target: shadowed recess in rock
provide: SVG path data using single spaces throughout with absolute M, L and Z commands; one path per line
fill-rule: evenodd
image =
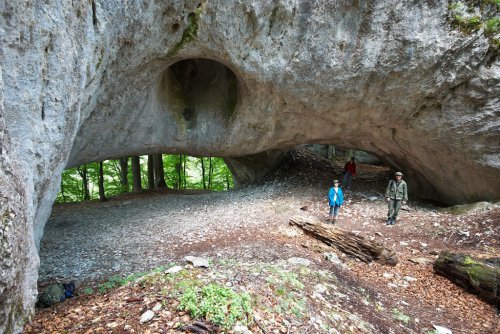
M 161 104 L 177 116 L 178 120 L 185 123 L 187 129 L 201 128 L 214 131 L 221 127 L 225 128 L 235 112 L 238 101 L 238 81 L 235 74 L 226 66 L 213 60 L 197 58 L 182 60 L 173 64 L 166 69 L 162 76 L 158 91 L 158 98 Z

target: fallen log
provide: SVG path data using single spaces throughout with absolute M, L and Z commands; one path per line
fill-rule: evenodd
M 290 225 L 299 227 L 307 234 L 344 253 L 365 262 L 370 262 L 375 261 L 382 264 L 391 265 L 396 265 L 398 261 L 395 252 L 387 248 L 381 243 L 368 240 L 363 237 L 347 231 L 338 228 L 333 225 L 323 223 L 312 217 L 297 216 L 290 219 Z
M 496 305 L 500 305 L 500 258 L 484 259 L 477 259 L 465 254 L 442 251 L 434 263 L 433 269 L 436 273 L 447 278 L 468 291 L 474 293 L 487 302 Z

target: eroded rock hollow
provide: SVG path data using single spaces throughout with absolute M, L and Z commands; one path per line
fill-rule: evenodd
M 358 148 L 372 153 L 396 169 L 403 171 L 415 194 L 452 204 L 500 198 L 500 133 L 500 66 L 496 52 L 481 33 L 464 34 L 450 26 L 447 1 L 258 1 L 130 1 L 106 0 L 78 1 L 37 1 L 19 0 L 0 3 L 0 192 L 1 217 L 0 234 L 0 332 L 18 332 L 34 310 L 38 262 L 37 247 L 59 187 L 62 169 L 83 163 L 140 154 L 171 153 L 226 157 L 238 181 L 249 182 L 277 163 L 283 151 L 300 143 L 321 143 Z

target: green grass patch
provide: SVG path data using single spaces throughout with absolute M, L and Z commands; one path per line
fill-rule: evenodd
M 105 293 L 110 290 L 128 284 L 129 282 L 133 282 L 141 278 L 154 273 L 159 273 L 165 270 L 166 267 L 161 266 L 147 272 L 140 272 L 124 277 L 116 275 L 110 277 L 104 282 L 98 285 L 97 289 L 101 293 Z
M 393 308 L 392 313 L 393 318 L 399 321 L 400 321 L 406 325 L 410 322 L 410 317 L 405 314 L 397 308 Z

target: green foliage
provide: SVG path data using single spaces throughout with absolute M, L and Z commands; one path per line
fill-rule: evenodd
M 172 50 L 168 53 L 168 57 L 174 55 L 180 50 L 188 43 L 192 41 L 196 38 L 198 31 L 198 22 L 202 12 L 203 7 L 199 7 L 193 12 L 188 15 L 188 25 L 184 31 L 180 41 L 176 43 Z
M 248 325 L 251 312 L 251 299 L 249 295 L 245 293 L 239 294 L 235 292 L 231 289 L 215 283 L 211 283 L 201 288 L 190 286 L 186 287 L 180 299 L 179 309 L 187 311 L 191 314 L 193 318 L 202 318 L 222 327 L 229 329 L 238 321 Z
M 280 300 L 279 304 L 275 306 L 275 311 L 281 314 L 292 314 L 296 317 L 299 318 L 303 317 L 304 313 L 306 309 L 306 301 L 304 297 L 300 293 L 294 292 L 291 292 L 279 297 Z
M 437 330 L 429 330 L 431 331 L 426 331 L 425 334 L 439 334 L 439 331 Z
M 274 268 L 270 268 L 271 274 L 266 280 L 271 289 L 274 293 L 278 303 L 274 308 L 275 311 L 282 314 L 292 314 L 299 318 L 304 315 L 306 308 L 306 300 L 302 295 L 302 291 L 304 288 L 304 284 L 300 282 L 296 273 Z
M 107 281 L 98 285 L 98 290 L 100 293 L 104 293 L 109 290 L 125 285 L 129 283 L 137 280 L 151 273 L 157 273 L 165 270 L 165 267 L 161 266 L 148 272 L 141 272 L 135 273 L 125 277 L 122 277 L 117 275 L 109 277 Z
M 484 3 L 496 5 L 497 10 L 500 10 L 500 0 L 486 0 L 482 2 L 484 2 Z
M 119 286 L 120 285 L 115 285 L 115 282 L 111 281 L 107 281 L 99 285 L 98 290 L 101 293 L 105 293 L 107 291 Z
M 267 282 L 277 288 L 277 290 L 283 289 L 298 290 L 303 290 L 304 286 L 298 279 L 298 275 L 293 272 L 275 269 L 274 270 L 274 275 L 272 275 L 267 278 Z
M 232 176 L 223 159 L 215 157 L 203 157 L 199 158 L 182 155 L 164 155 L 164 162 L 165 176 L 167 179 L 167 185 L 173 189 L 208 189 L 218 191 L 227 190 L 234 187 L 234 182 Z M 203 166 L 205 171 L 203 172 Z
M 500 0 L 482 0 L 480 1 L 469 0 L 465 1 L 453 1 L 449 6 L 450 16 L 452 24 L 454 27 L 464 33 L 469 34 L 479 32 L 489 38 L 490 44 L 493 48 L 498 49 L 500 45 L 500 17 L 498 13 L 500 9 Z
M 172 189 L 205 189 L 217 191 L 224 191 L 234 187 L 234 182 L 231 173 L 222 158 L 210 157 L 197 158 L 185 155 L 170 155 L 164 154 L 163 159 L 164 175 L 168 187 Z M 99 171 L 99 163 L 95 162 L 80 166 L 80 173 L 77 166 L 63 171 L 61 182 L 61 188 L 55 202 L 80 202 L 85 200 L 84 186 L 81 172 L 86 169 L 89 194 L 91 200 L 99 199 L 98 185 Z M 107 198 L 128 192 L 131 186 L 123 184 L 120 178 L 120 168 L 118 160 L 103 161 L 104 187 Z M 147 162 L 148 156 L 140 156 L 141 181 L 142 189 L 148 189 L 147 174 L 148 170 Z M 132 177 L 131 165 L 129 160 L 127 174 L 128 183 L 131 183 Z M 202 170 L 202 160 L 205 168 L 205 174 Z
M 126 279 L 116 275 L 114 276 L 109 277 L 107 281 L 103 283 L 98 286 L 98 290 L 100 293 L 104 293 L 107 291 L 112 289 L 126 284 Z
M 393 308 L 392 313 L 393 318 L 404 323 L 406 325 L 409 323 L 410 319 L 410 317 L 401 312 L 398 308 Z
M 490 19 L 485 22 L 485 35 L 487 36 L 491 36 L 500 32 L 500 19 L 499 17 L 495 17 Z
M 378 302 L 375 303 L 375 309 L 377 312 L 381 312 L 386 309 L 384 308 L 382 303 L 378 301 Z
M 56 199 L 56 202 L 79 202 L 84 200 L 83 181 L 81 176 L 78 171 L 78 167 L 74 167 L 63 171 L 61 183 L 61 189 Z M 108 196 L 115 196 L 124 192 L 125 190 L 120 182 L 119 175 L 119 170 L 117 166 L 117 161 L 104 161 L 103 165 L 104 173 L 104 179 L 106 194 Z M 98 183 L 99 163 L 95 163 L 85 164 L 88 175 L 88 181 L 90 196 L 91 199 L 98 199 Z

